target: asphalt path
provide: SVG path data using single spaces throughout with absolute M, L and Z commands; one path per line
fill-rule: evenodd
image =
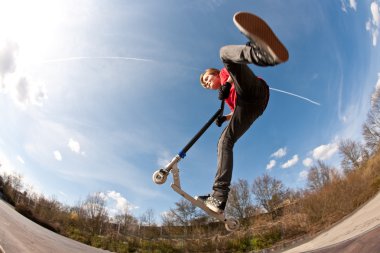
M 0 199 L 0 253 L 75 253 L 79 252 L 82 253 L 104 253 L 110 251 L 107 251 L 95 248 L 89 246 L 67 238 L 48 230 L 29 220 L 14 210 L 15 209 Z

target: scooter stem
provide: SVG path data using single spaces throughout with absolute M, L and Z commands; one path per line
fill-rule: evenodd
M 223 116 L 224 106 L 224 99 L 223 101 L 222 99 L 220 108 L 217 111 L 209 120 L 199 131 L 187 144 L 179 153 L 178 155 L 183 159 L 186 155 L 186 153 L 194 144 L 204 133 L 210 126 L 219 116 Z

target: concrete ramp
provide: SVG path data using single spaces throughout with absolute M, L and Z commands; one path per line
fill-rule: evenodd
M 44 228 L 29 220 L 14 210 L 14 208 L 0 199 L 0 253 L 106 253 L 111 251 L 94 248 L 54 233 Z
M 350 216 L 327 231 L 322 233 L 308 242 L 294 248 L 284 251 L 284 253 L 294 253 L 309 252 L 322 253 L 351 252 L 380 253 L 380 192 L 374 198 L 361 208 Z M 366 249 L 365 247 L 370 247 Z

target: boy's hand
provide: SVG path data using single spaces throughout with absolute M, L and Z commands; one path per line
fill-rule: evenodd
M 229 95 L 231 87 L 231 83 L 227 82 L 219 88 L 218 95 L 218 99 L 221 100 L 227 99 Z
M 221 127 L 223 123 L 227 120 L 227 117 L 225 116 L 221 116 L 217 117 L 217 119 L 215 120 L 215 124 L 219 127 Z

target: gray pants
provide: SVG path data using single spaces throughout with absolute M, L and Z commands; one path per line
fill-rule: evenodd
M 269 97 L 269 88 L 265 81 L 256 77 L 256 76 L 246 64 L 257 63 L 251 47 L 242 45 L 223 46 L 220 51 L 220 57 L 231 76 L 234 82 L 237 98 L 235 109 L 229 123 L 222 133 L 218 143 L 218 152 L 217 171 L 213 187 L 213 196 L 220 201 L 227 201 L 232 176 L 233 166 L 233 148 L 238 139 L 248 130 L 253 123 L 264 111 L 268 103 Z

